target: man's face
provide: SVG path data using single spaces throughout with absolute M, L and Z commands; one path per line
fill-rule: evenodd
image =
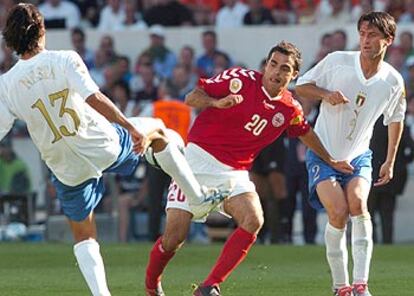
M 207 52 L 212 51 L 216 48 L 216 40 L 214 36 L 209 34 L 205 35 L 204 35 L 202 40 L 203 46 L 204 48 Z
M 72 35 L 72 43 L 75 49 L 82 49 L 84 45 L 84 41 L 83 37 L 79 34 L 76 34 L 76 33 Z
M 294 68 L 294 61 L 293 57 L 286 55 L 276 51 L 272 55 L 266 63 L 263 74 L 262 83 L 268 93 L 274 96 L 278 95 L 281 90 L 286 88 L 292 79 L 295 79 L 299 72 Z
M 384 34 L 375 26 L 371 25 L 367 22 L 362 22 L 359 32 L 360 46 L 361 55 L 366 58 L 373 59 L 379 57 L 384 53 L 388 46 L 392 44 L 392 38 L 384 36 Z

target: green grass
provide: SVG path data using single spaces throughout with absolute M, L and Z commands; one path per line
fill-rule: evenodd
M 254 246 L 246 261 L 238 268 L 222 286 L 222 293 L 226 296 L 267 296 L 280 295 L 303 296 L 307 295 L 330 296 L 330 277 L 323 247 Z M 71 245 L 59 244 L 28 244 L 2 243 L 0 247 L 0 296 L 7 296 L 68 296 L 89 295 L 86 285 L 76 265 Z M 370 283 L 371 291 L 375 296 L 414 296 L 414 246 L 410 245 L 384 247 L 376 246 L 373 257 Z M 143 284 L 145 268 L 150 248 L 150 244 L 109 245 L 105 244 L 101 246 L 105 262 L 110 286 L 113 296 L 129 295 L 144 295 Z M 191 284 L 200 282 L 208 273 L 220 251 L 222 245 L 203 246 L 187 245 L 180 251 L 167 268 L 163 282 L 167 296 L 191 296 Z

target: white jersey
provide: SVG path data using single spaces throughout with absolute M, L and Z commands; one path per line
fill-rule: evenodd
M 114 127 L 105 118 L 84 101 L 92 94 L 98 92 L 98 88 L 89 75 L 85 65 L 79 55 L 73 51 L 50 51 L 46 50 L 27 60 L 21 60 L 8 72 L 0 77 L 0 139 L 9 131 L 16 118 L 26 122 L 29 133 L 33 141 L 39 150 L 42 158 L 57 178 L 64 184 L 70 186 L 77 186 L 88 179 L 102 176 L 103 170 L 110 166 L 117 158 L 120 152 L 119 137 Z
M 406 108 L 406 104 L 403 78 L 393 67 L 386 62 L 382 62 L 380 69 L 373 77 L 366 79 L 363 74 L 360 63 L 360 52 L 336 52 L 329 55 L 310 70 L 298 79 L 297 85 L 314 83 L 319 87 L 332 91 L 340 91 L 351 101 L 346 104 L 332 105 L 325 101 L 321 103 L 319 115 L 316 122 L 315 129 L 323 144 L 332 157 L 338 160 L 351 160 L 368 150 L 375 122 L 383 113 L 385 126 L 393 122 L 403 121 Z

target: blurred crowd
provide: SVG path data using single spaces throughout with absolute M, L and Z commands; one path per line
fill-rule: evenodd
M 241 66 L 229 52 L 222 51 L 215 32 L 224 27 L 234 27 L 253 24 L 290 24 L 335 22 L 340 28 L 340 22 L 356 21 L 360 14 L 373 8 L 390 12 L 401 23 L 412 22 L 414 15 L 414 0 L 376 0 L 372 1 L 358 0 L 307 0 L 251 0 L 243 2 L 234 0 L 184 0 L 180 2 L 171 0 L 135 0 L 81 1 L 47 0 L 39 3 L 40 10 L 46 17 L 46 24 L 51 28 L 70 28 L 73 49 L 80 54 L 100 88 L 128 116 L 152 116 L 162 118 L 167 126 L 178 131 L 184 139 L 197 110 L 192 110 L 183 103 L 185 95 L 195 87 L 200 77 L 210 77 L 232 66 Z M 305 147 L 296 139 L 281 138 L 261 153 L 252 170 L 252 179 L 256 184 L 265 209 L 266 223 L 260 237 L 261 242 L 292 243 L 294 213 L 297 208 L 301 208 L 303 220 L 303 242 L 314 244 L 317 232 L 316 213 L 307 203 L 307 179 L 304 161 Z M 143 163 L 130 178 L 118 178 L 108 193 L 119 196 L 117 204 L 109 202 L 102 204 L 102 210 L 107 211 L 116 206 L 120 216 L 119 237 L 121 241 L 137 238 L 139 231 L 133 228 L 135 212 L 148 212 L 148 228 L 145 232 L 148 239 L 155 240 L 159 236 L 162 226 L 163 208 L 170 179 L 164 173 Z M 414 142 L 414 51 L 413 33 L 403 30 L 397 37 L 395 45 L 388 49 L 386 60 L 403 75 L 406 85 L 408 105 L 405 130 L 396 172 L 398 183 L 372 192 L 371 212 L 379 211 L 382 225 L 382 242 L 392 243 L 392 222 L 397 196 L 402 194 L 407 176 L 407 165 L 413 160 Z M 86 47 L 84 28 L 88 27 L 94 27 L 105 32 L 130 28 L 147 30 L 149 38 L 148 47 L 137 55 L 134 61 L 117 52 L 114 39 L 108 34 L 103 34 L 96 52 Z M 197 56 L 192 45 L 186 45 L 177 52 L 172 51 L 166 44 L 164 26 L 215 25 L 214 29 L 204 30 L 199 37 L 203 50 Z M 345 31 L 337 30 L 322 35 L 313 65 L 332 52 L 339 50 L 353 50 Z M 13 180 L 7 165 L 11 159 L 17 164 L 17 156 L 9 149 L 11 145 L 7 144 L 0 151 L 0 186 L 6 178 Z M 0 74 L 9 70 L 18 59 L 2 42 L 0 53 Z M 302 101 L 299 97 L 308 120 L 313 123 L 318 113 L 317 102 Z M 53 215 L 61 212 L 51 185 L 46 189 L 50 204 L 48 211 Z M 376 127 L 372 144 L 373 153 L 387 147 L 375 133 L 384 133 L 380 125 Z M 203 242 L 209 241 L 204 226 L 196 225 L 194 229 L 193 239 Z M 18 121 L 9 137 L 27 137 L 25 126 Z M 0 0 L 0 27 L 4 12 L 14 1 Z M 231 225 L 231 221 L 213 219 L 212 224 Z M 26 190 L 30 191 L 30 180 L 19 178 L 19 182 L 26 181 Z M 27 177 L 27 170 L 20 168 L 24 165 L 18 161 L 19 172 L 24 171 Z M 374 159 L 374 171 L 382 159 Z M 3 187 L 0 192 L 10 192 L 12 187 Z M 257 71 L 262 67 L 263 61 L 258 60 Z
M 246 25 L 277 25 L 321 23 L 325 24 L 332 23 L 339 24 L 358 20 L 359 16 L 366 11 L 377 10 L 386 11 L 393 15 L 399 23 L 409 23 L 414 21 L 414 0 L 408 0 L 254 0 L 139 0 L 50 0 L 40 1 L 26 1 L 37 5 L 44 16 L 48 28 L 72 28 L 76 27 L 89 28 L 97 28 L 102 31 L 113 31 L 129 29 L 144 29 L 155 24 L 166 26 L 198 26 L 213 25 L 219 28 L 239 27 Z M 0 5 L 0 30 L 3 24 L 5 12 L 17 1 L 9 0 L 1 0 Z

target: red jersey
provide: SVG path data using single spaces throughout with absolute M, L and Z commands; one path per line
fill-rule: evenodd
M 250 169 L 253 161 L 261 150 L 275 140 L 286 130 L 289 137 L 296 137 L 306 134 L 310 127 L 305 119 L 300 105 L 286 89 L 281 97 L 273 98 L 267 93 L 262 84 L 262 74 L 256 71 L 239 68 L 231 68 L 209 79 L 200 79 L 198 85 L 210 96 L 218 99 L 223 98 L 232 93 L 242 95 L 244 99 L 240 104 L 227 109 L 207 108 L 198 115 L 188 135 L 188 141 L 198 145 L 223 163 L 237 169 Z

